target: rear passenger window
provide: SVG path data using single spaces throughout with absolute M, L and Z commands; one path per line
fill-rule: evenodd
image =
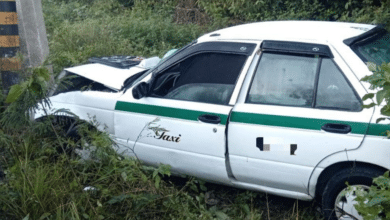
M 312 57 L 279 54 L 263 53 L 255 74 L 249 93 L 247 100 L 248 103 L 269 104 L 306 107 L 311 107 L 314 99 L 314 93 L 315 79 L 318 63 L 318 58 Z
M 333 61 L 329 58 L 322 58 L 310 56 L 270 53 L 263 52 L 254 77 L 246 101 L 247 103 L 276 105 L 291 106 L 350 111 L 362 111 L 362 102 L 353 89 L 341 71 Z
M 319 80 L 315 108 L 335 109 L 339 110 L 360 111 L 362 110 L 362 104 L 360 100 L 355 93 L 351 85 L 347 81 L 343 74 L 331 59 L 323 59 L 319 75 Z

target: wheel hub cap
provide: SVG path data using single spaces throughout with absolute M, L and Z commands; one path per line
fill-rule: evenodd
M 366 191 L 370 188 L 369 187 L 362 185 L 355 185 L 351 186 L 352 190 L 350 192 L 347 187 L 341 191 L 337 196 L 335 202 L 335 213 L 337 218 L 341 220 L 363 220 L 363 217 L 359 215 L 357 211 L 354 206 L 354 205 L 358 203 L 355 201 L 356 196 L 357 197 L 355 192 L 358 190 L 362 191 Z

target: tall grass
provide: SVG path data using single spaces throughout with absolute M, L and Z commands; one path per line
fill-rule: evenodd
M 132 10 L 121 6 L 117 1 L 111 0 L 96 0 L 92 2 L 83 4 L 76 1 L 71 1 L 68 3 L 47 0 L 43 0 L 44 4 L 46 23 L 48 27 L 51 57 L 56 72 L 61 71 L 62 68 L 71 66 L 86 62 L 88 58 L 95 56 L 126 55 L 138 55 L 147 57 L 164 55 L 168 50 L 181 47 L 198 37 L 210 28 L 205 27 L 201 27 L 194 24 L 188 24 L 178 25 L 173 22 L 173 17 L 160 8 L 159 10 L 150 8 L 145 3 L 139 2 Z M 157 14 L 156 10 L 162 12 Z M 76 7 L 72 11 L 71 7 Z

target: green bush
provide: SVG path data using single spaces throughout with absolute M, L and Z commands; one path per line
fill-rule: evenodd
M 373 184 L 368 191 L 362 190 L 356 190 L 355 192 L 357 197 L 354 200 L 358 202 L 355 206 L 356 210 L 360 213 L 365 220 L 378 220 L 376 219 L 389 220 L 390 218 L 390 183 L 389 170 L 384 175 L 373 179 Z M 351 187 L 350 190 L 354 190 Z
M 384 175 L 373 179 L 373 184 L 368 191 L 360 190 L 355 191 L 357 198 L 354 200 L 358 202 L 355 206 L 356 210 L 367 220 L 384 219 L 390 219 L 390 185 L 389 170 Z M 385 116 L 390 116 L 390 63 L 384 63 L 379 66 L 373 63 L 367 63 L 368 67 L 373 74 L 360 79 L 371 84 L 370 89 L 375 89 L 378 91 L 374 93 L 369 93 L 364 96 L 362 100 L 373 99 L 375 96 L 375 101 L 363 107 L 367 108 L 371 108 L 375 106 L 380 106 L 380 113 Z M 376 120 L 376 123 L 386 119 L 386 117 L 383 117 Z M 390 138 L 390 131 L 387 131 L 387 137 Z M 384 101 L 385 104 L 381 106 Z
M 312 0 L 275 1 L 269 0 L 258 0 L 254 1 L 242 0 L 199 0 L 198 3 L 210 15 L 216 20 L 230 20 L 230 23 L 237 23 L 257 21 L 280 20 L 310 20 L 345 21 L 371 23 L 387 23 L 390 17 L 389 0 L 381 1 L 365 0 L 361 1 L 355 0 L 328 1 Z
M 360 80 L 367 82 L 371 84 L 370 89 L 378 89 L 377 93 L 369 93 L 364 96 L 363 100 L 371 99 L 376 97 L 376 101 L 364 107 L 369 108 L 376 106 L 380 106 L 384 100 L 385 102 L 384 106 L 382 106 L 380 111 L 382 115 L 386 116 L 390 116 L 390 63 L 386 64 L 386 62 L 379 66 L 370 62 L 367 64 L 369 68 L 374 74 L 365 77 Z M 387 119 L 383 117 L 376 120 L 377 123 L 381 121 Z M 390 137 L 390 132 L 388 131 L 386 136 Z

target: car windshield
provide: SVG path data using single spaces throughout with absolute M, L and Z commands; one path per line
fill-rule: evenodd
M 352 46 L 352 48 L 359 57 L 365 62 L 372 62 L 378 65 L 380 65 L 383 63 L 389 63 L 390 61 L 390 33 L 386 33 L 379 36 L 370 37 L 370 39 L 366 39 L 357 43 Z
M 127 79 L 121 89 L 126 91 L 132 85 L 133 85 L 141 80 L 142 80 L 143 77 L 141 76 L 146 76 L 150 73 L 156 70 L 156 69 L 167 61 L 174 57 L 178 54 L 180 53 L 197 42 L 195 39 L 194 41 L 193 41 L 185 46 L 177 50 L 177 49 L 170 50 L 157 65 L 150 69 L 146 71 L 139 74 L 135 74 L 138 76 L 131 77 Z

